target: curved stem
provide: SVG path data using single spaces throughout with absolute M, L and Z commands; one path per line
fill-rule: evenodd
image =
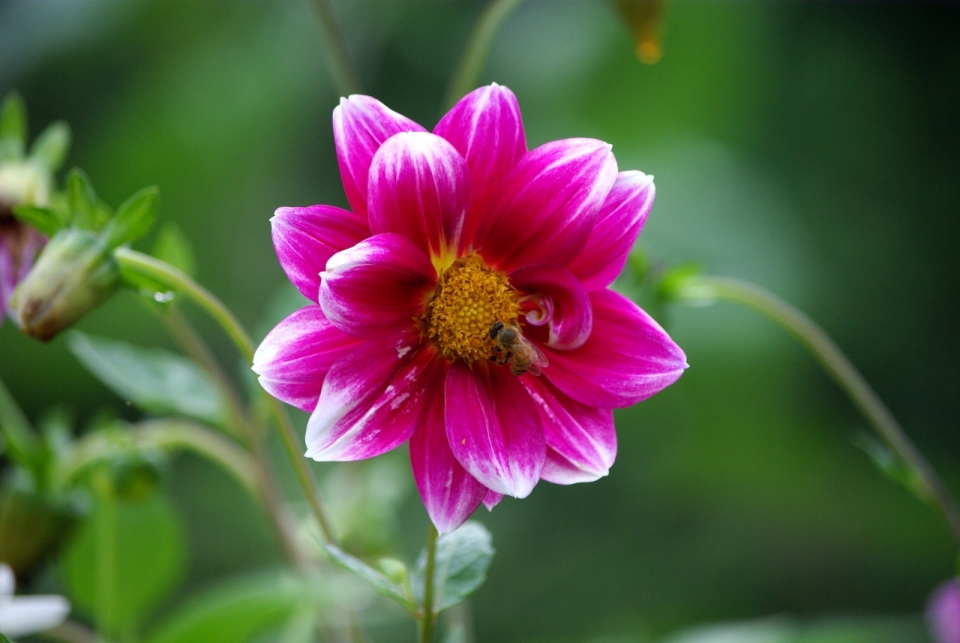
M 420 626 L 420 643 L 430 643 L 432 639 L 435 613 L 433 607 L 434 602 L 436 558 L 438 532 L 431 521 L 429 527 L 426 551 L 427 557 L 426 562 L 424 584 L 424 598 Z
M 462 57 L 458 64 L 445 98 L 445 108 L 449 109 L 461 98 L 475 87 L 494 38 L 500 27 L 509 15 L 521 4 L 524 0 L 491 0 L 483 10 L 469 37 Z
M 118 248 L 114 254 L 123 273 L 142 276 L 183 294 L 192 300 L 213 318 L 233 341 L 246 361 L 252 363 L 254 354 L 253 343 L 245 330 L 229 309 L 212 294 L 183 272 L 164 262 L 127 248 Z M 332 527 L 324 509 L 315 481 L 296 443 L 295 433 L 288 415 L 277 400 L 261 388 L 260 392 L 275 422 L 286 451 L 308 503 L 325 539 L 329 542 L 335 542 Z
M 913 443 L 871 386 L 830 337 L 811 319 L 792 305 L 759 286 L 736 279 L 716 277 L 688 277 L 675 285 L 675 294 L 680 300 L 695 301 L 721 299 L 744 305 L 770 318 L 792 334 L 803 343 L 873 425 L 881 437 L 913 472 L 925 493 L 934 501 L 946 520 L 956 539 L 960 544 L 960 511 L 953 496 L 924 456 Z
M 312 0 L 318 14 L 323 40 L 327 54 L 327 63 L 337 88 L 343 97 L 358 92 L 360 87 L 351 64 L 344 39 L 335 16 L 328 0 Z

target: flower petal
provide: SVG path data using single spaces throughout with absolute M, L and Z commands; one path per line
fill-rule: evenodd
M 70 604 L 65 597 L 51 595 L 12 597 L 0 603 L 0 632 L 11 638 L 18 638 L 53 628 L 63 622 L 68 616 L 70 609 Z
M 492 511 L 494 507 L 498 505 L 503 498 L 503 494 L 498 493 L 491 490 L 487 490 L 487 492 L 483 499 L 483 503 L 488 511 Z
M 380 234 L 369 238 L 353 247 L 333 255 L 321 276 L 319 303 L 325 315 L 337 328 L 349 334 L 370 339 L 383 337 L 385 331 L 400 331 L 413 326 L 413 319 L 422 312 L 428 296 L 436 281 L 435 270 L 423 252 L 412 241 L 398 234 Z
M 617 293 L 605 289 L 591 292 L 590 297 L 593 304 L 593 330 L 585 345 L 573 351 L 559 351 L 545 348 L 550 365 L 543 373 L 556 387 L 574 399 L 587 405 L 608 408 L 626 407 L 650 397 L 678 379 L 687 365 L 684 353 L 652 318 L 631 301 Z
M 411 465 L 415 481 L 429 516 L 440 533 L 448 533 L 456 529 L 470 516 L 489 491 L 464 469 L 454 456 L 449 445 L 445 428 L 442 382 L 431 382 L 428 386 L 430 390 L 426 411 L 421 425 L 411 437 L 409 446 Z
M 551 386 L 543 378 L 523 378 L 523 383 L 540 408 L 547 446 L 547 459 L 542 476 L 545 480 L 558 484 L 568 484 L 593 481 L 607 475 L 616 457 L 617 441 L 612 410 L 589 406 L 579 403 Z
M 593 322 L 592 306 L 587 292 L 576 278 L 567 270 L 558 266 L 543 264 L 522 267 L 509 275 L 511 284 L 524 293 L 530 295 L 531 301 L 537 304 L 537 308 L 527 313 L 526 320 L 533 325 L 546 325 L 549 332 L 546 345 L 561 350 L 571 350 L 582 346 L 590 335 Z
M 9 302 L 18 284 L 25 279 L 32 267 L 37 254 L 42 250 L 46 242 L 46 238 L 33 228 L 18 221 L 6 223 L 0 231 L 0 322 L 5 311 L 12 316 L 13 312 L 8 309 Z
M 495 84 L 479 88 L 466 95 L 444 116 L 434 129 L 434 133 L 450 142 L 467 162 L 471 177 L 471 198 L 469 221 L 475 221 L 486 212 L 502 180 L 527 150 L 520 110 L 515 95 L 508 88 Z
M 432 257 L 453 253 L 459 254 L 462 245 L 463 229 L 470 192 L 470 177 L 466 162 L 451 144 L 439 136 L 427 133 L 412 132 L 397 134 L 382 145 L 375 156 L 370 167 L 368 190 L 368 216 L 371 229 L 375 234 L 391 232 L 403 234 L 415 242 Z
M 422 126 L 388 108 L 375 98 L 361 95 L 353 95 L 348 98 L 341 98 L 340 104 L 333 112 L 333 129 L 341 175 L 347 198 L 354 212 L 365 217 L 367 213 L 367 190 L 369 169 L 373 158 L 380 145 L 396 133 L 425 130 Z
M 474 478 L 493 491 L 521 498 L 528 496 L 539 479 L 545 456 L 545 446 L 543 429 L 536 405 L 524 388 L 519 379 L 503 368 L 491 369 L 484 363 L 475 364 L 473 370 L 458 361 L 449 366 L 445 387 L 445 416 L 447 437 L 455 457 Z
M 306 207 L 284 207 L 277 209 L 271 221 L 273 243 L 280 263 L 291 282 L 311 301 L 317 302 L 320 283 L 320 274 L 324 269 L 329 258 L 334 254 L 355 245 L 370 235 L 366 218 L 333 206 L 317 205 Z
M 548 143 L 527 153 L 504 179 L 487 215 L 477 222 L 477 230 L 473 243 L 483 257 L 508 273 L 526 264 L 547 263 L 565 266 L 575 259 L 585 245 L 594 224 L 597 212 L 615 181 L 617 174 L 616 162 L 608 144 L 592 139 L 567 139 Z
M 417 350 L 419 336 L 414 330 L 387 340 L 365 342 L 336 362 L 328 372 L 315 410 L 308 421 L 306 436 L 307 456 L 319 461 L 348 461 L 369 458 L 387 452 L 407 440 L 418 425 L 424 411 L 423 398 L 432 379 L 435 387 L 440 387 L 442 375 L 435 372 L 437 360 L 433 349 Z
M 597 214 L 596 222 L 584 249 L 570 267 L 570 271 L 582 281 L 588 291 L 606 287 L 613 282 L 622 270 L 651 209 L 655 195 L 655 188 L 652 177 L 636 171 L 628 171 L 619 174 L 614 185 Z
M 334 362 L 363 342 L 340 331 L 326 318 L 319 306 L 307 306 L 293 313 L 277 325 L 264 339 L 254 355 L 252 370 L 258 374 L 261 386 L 273 396 L 304 411 L 311 412 L 315 409 L 326 373 Z

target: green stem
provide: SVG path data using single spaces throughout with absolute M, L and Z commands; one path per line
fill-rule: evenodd
M 445 99 L 445 106 L 448 110 L 461 98 L 475 87 L 495 36 L 502 24 L 511 13 L 519 7 L 523 0 L 491 0 L 483 10 L 470 35 L 463 53 L 450 84 Z
M 7 447 L 10 457 L 26 468 L 33 470 L 38 463 L 39 454 L 41 445 L 28 420 L 3 382 L 0 379 L 0 430 L 5 438 Z
M 180 292 L 192 300 L 215 320 L 232 340 L 248 363 L 252 363 L 254 352 L 252 340 L 235 317 L 220 300 L 181 271 L 166 263 L 144 254 L 125 248 L 118 248 L 114 255 L 123 272 L 143 276 L 164 285 L 173 291 Z M 335 542 L 333 529 L 324 509 L 315 481 L 296 442 L 295 432 L 288 416 L 278 401 L 261 388 L 260 392 L 274 420 L 299 483 L 324 537 L 329 542 Z
M 960 511 L 954 498 L 928 461 L 910 439 L 889 410 L 860 373 L 830 337 L 811 319 L 792 305 L 759 286 L 732 278 L 710 277 L 689 277 L 674 286 L 677 298 L 690 301 L 721 299 L 744 305 L 770 318 L 792 334 L 805 345 L 874 427 L 880 436 L 913 472 L 926 495 L 932 499 L 942 513 L 955 537 L 960 544 Z
M 431 643 L 432 639 L 435 616 L 433 606 L 434 602 L 436 558 L 438 533 L 431 521 L 429 525 L 427 544 L 427 554 L 424 583 L 424 603 L 422 609 L 420 628 L 420 643 Z
M 345 41 L 331 6 L 328 0 L 313 0 L 314 7 L 318 14 L 324 44 L 327 54 L 326 58 L 328 66 L 338 90 L 342 96 L 348 96 L 359 92 L 359 85 L 347 52 Z

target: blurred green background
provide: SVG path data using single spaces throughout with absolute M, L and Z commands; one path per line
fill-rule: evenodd
M 946 479 L 960 490 L 960 299 L 960 4 L 675 2 L 667 6 L 663 59 L 652 67 L 637 62 L 629 29 L 606 2 L 529 0 L 503 25 L 481 77 L 510 87 L 520 100 L 529 146 L 564 137 L 589 136 L 612 142 L 620 167 L 655 174 L 658 198 L 638 245 L 655 264 L 697 260 L 708 273 L 742 277 L 768 287 L 812 314 L 849 354 Z M 925 641 L 919 614 L 931 589 L 953 572 L 951 539 L 935 513 L 879 474 L 854 440 L 867 425 L 835 386 L 785 333 L 747 310 L 717 307 L 653 309 L 688 355 L 691 367 L 676 385 L 635 408 L 618 412 L 619 458 L 608 479 L 567 489 L 544 483 L 529 497 L 477 515 L 492 531 L 497 552 L 486 583 L 469 604 L 478 641 L 649 641 L 697 624 L 777 615 L 800 628 L 810 620 L 878 618 L 875 640 Z M 339 98 L 327 70 L 317 20 L 308 2 L 1 0 L 0 5 L 0 95 L 16 87 L 28 104 L 32 132 L 61 117 L 74 128 L 74 145 L 67 164 L 85 168 L 102 198 L 114 206 L 145 184 L 161 186 L 161 220 L 175 221 L 197 249 L 198 278 L 263 336 L 272 321 L 265 312 L 286 283 L 270 243 L 268 220 L 276 206 L 328 203 L 344 206 L 329 118 Z M 343 0 L 334 4 L 365 91 L 429 128 L 439 120 L 445 87 L 482 2 Z M 186 519 L 191 561 L 182 593 L 280 561 L 264 519 L 237 485 L 202 460 L 182 456 L 167 476 L 177 509 Z M 60 339 L 43 346 L 4 324 L 0 331 L 0 375 L 32 418 L 58 403 L 71 408 L 82 423 L 107 406 L 132 419 L 139 416 L 82 369 Z M 172 346 L 158 321 L 126 292 L 81 322 L 82 331 L 147 345 Z M 394 554 L 411 559 L 424 541 L 426 518 L 405 468 L 392 487 L 405 493 Z M 205 318 L 190 314 L 224 360 L 243 369 L 228 343 Z M 316 465 L 320 475 L 341 475 L 340 465 Z

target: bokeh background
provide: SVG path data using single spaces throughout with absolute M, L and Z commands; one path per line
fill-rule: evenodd
M 655 266 L 695 260 L 709 273 L 742 277 L 768 287 L 809 312 L 842 345 L 946 479 L 960 490 L 960 299 L 960 5 L 953 3 L 847 3 L 675 2 L 667 5 L 661 61 L 642 65 L 634 55 L 631 31 L 606 2 L 527 0 L 497 36 L 481 80 L 508 85 L 519 98 L 530 146 L 574 135 L 610 141 L 621 167 L 655 174 L 658 198 L 638 246 Z M 529 498 L 476 514 L 493 532 L 497 552 L 486 583 L 469 605 L 477 641 L 653 641 L 698 624 L 770 617 L 810 632 L 826 623 L 867 623 L 870 635 L 843 641 L 926 641 L 921 612 L 930 590 L 953 572 L 952 541 L 936 514 L 880 474 L 855 441 L 866 423 L 808 355 L 772 323 L 729 304 L 703 308 L 651 308 L 687 353 L 691 367 L 676 385 L 635 408 L 618 412 L 619 458 L 610 476 L 596 483 L 566 488 L 542 483 Z M 195 247 L 199 278 L 262 336 L 274 320 L 286 283 L 271 246 L 268 220 L 277 206 L 328 203 L 344 206 L 329 118 L 339 98 L 328 72 L 316 17 L 308 2 L 1 0 L 0 5 L 0 95 L 16 87 L 28 104 L 33 134 L 52 120 L 67 119 L 75 134 L 68 164 L 85 168 L 104 201 L 116 205 L 145 184 L 161 186 L 161 219 L 176 222 Z M 342 0 L 334 4 L 365 91 L 430 128 L 440 119 L 445 88 L 482 2 Z M 187 456 L 176 459 L 166 481 L 188 528 L 189 562 L 180 596 L 243 572 L 276 565 L 281 560 L 261 515 L 239 488 L 211 465 Z M 108 407 L 131 419 L 139 416 L 82 368 L 60 339 L 46 346 L 22 336 L 7 322 L 0 330 L 0 375 L 32 418 L 57 403 L 72 409 L 81 425 Z M 161 325 L 131 293 L 123 293 L 81 322 L 83 331 L 145 345 L 172 346 Z M 424 540 L 426 520 L 402 454 L 394 454 L 385 483 L 401 504 L 388 551 L 411 560 Z M 210 322 L 190 314 L 240 379 L 243 365 Z M 317 464 L 329 487 L 349 488 L 349 471 Z M 412 631 L 381 628 L 376 640 L 405 640 Z

